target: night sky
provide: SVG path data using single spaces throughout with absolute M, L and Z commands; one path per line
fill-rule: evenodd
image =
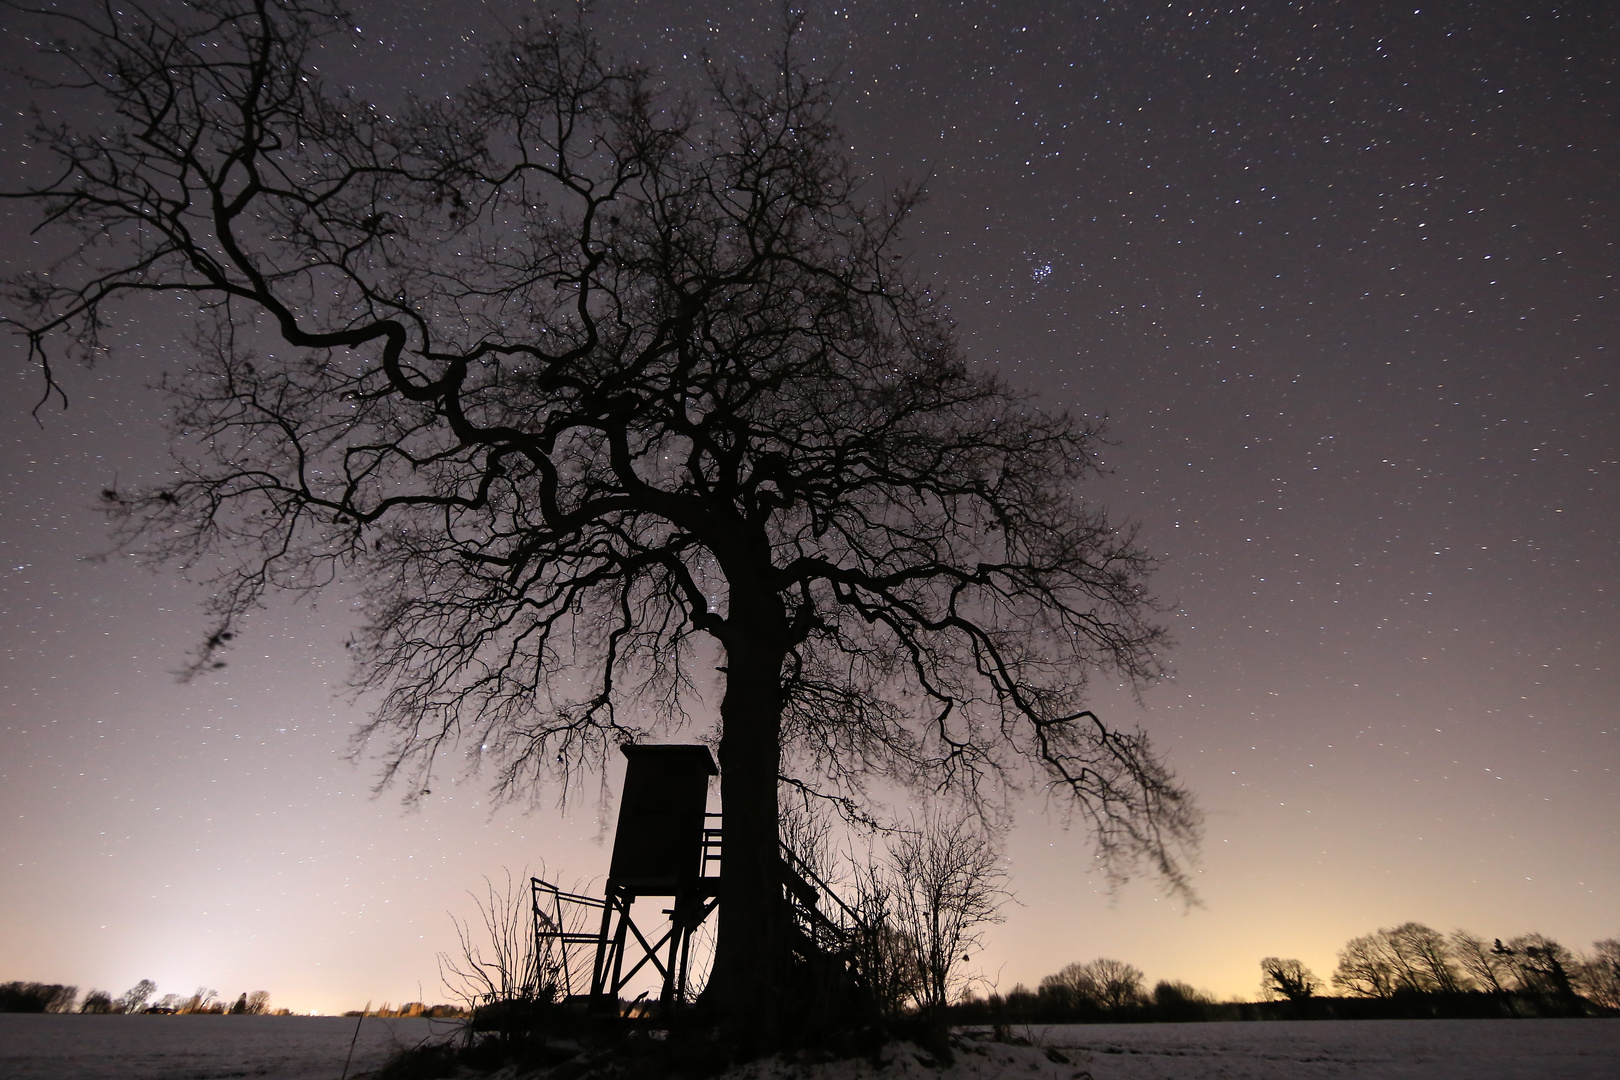
M 1620 933 L 1620 410 L 1617 273 L 1620 36 L 1612 3 L 1562 5 L 1267 3 L 1235 9 L 1141 3 L 881 3 L 811 7 L 802 54 L 845 84 L 840 111 L 853 153 L 879 182 L 930 177 L 911 235 L 919 267 L 950 299 L 966 354 L 1059 409 L 1110 419 L 1109 475 L 1089 491 L 1163 560 L 1153 582 L 1172 610 L 1172 675 L 1134 699 L 1102 688 L 1094 705 L 1113 723 L 1146 728 L 1208 814 L 1197 907 L 1187 910 L 1143 879 L 1113 894 L 1091 873 L 1087 844 L 1030 791 L 1008 849 L 1016 902 L 973 964 L 1000 990 L 1101 954 L 1226 995 L 1254 996 L 1263 955 L 1298 956 L 1325 977 L 1345 939 L 1409 919 L 1497 938 L 1537 930 L 1578 949 Z M 147 976 L 164 992 L 270 990 L 274 1004 L 320 1011 L 443 996 L 434 959 L 484 876 L 542 868 L 567 885 L 605 875 L 610 816 L 588 795 L 563 810 L 490 807 L 482 778 L 440 784 L 416 812 L 372 791 L 374 764 L 344 757 L 366 705 L 342 696 L 349 614 L 341 596 L 256 616 L 227 670 L 185 686 L 172 676 L 205 630 L 196 587 L 116 557 L 94 505 L 99 490 L 164 473 L 163 398 L 146 388 L 187 363 L 173 326 L 128 304 L 110 360 L 63 376 L 73 404 L 29 417 L 41 380 L 9 343 L 0 416 L 0 979 L 66 981 L 118 991 Z M 326 75 L 386 101 L 456 88 L 521 4 L 360 4 L 352 37 L 329 48 Z M 599 2 L 603 37 L 691 86 L 700 51 L 759 70 L 780 25 L 779 5 Z M 30 174 L 21 83 L 8 73 L 0 136 L 8 187 Z M 29 263 L 31 211 L 5 206 L 6 264 Z M 7 12 L 0 48 L 15 66 L 38 26 Z

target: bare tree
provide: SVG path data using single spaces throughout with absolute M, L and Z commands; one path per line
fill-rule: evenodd
M 972 817 L 934 812 L 897 834 L 889 849 L 893 884 L 893 919 L 896 929 L 916 947 L 917 1002 L 920 1009 L 932 1017 L 941 1018 L 962 981 L 961 970 L 972 952 L 981 948 L 984 927 L 1002 920 L 999 911 L 1007 896 L 1004 886 L 1006 874 L 996 837 Z
M 1409 922 L 1386 931 L 1380 931 L 1390 941 L 1390 953 L 1400 967 L 1402 984 L 1407 988 L 1423 992 L 1455 993 L 1462 987 L 1455 961 L 1445 937 L 1426 925 Z
M 1311 999 L 1322 986 L 1321 980 L 1299 960 L 1274 957 L 1266 957 L 1259 962 L 1262 972 L 1262 997 L 1268 1000 L 1286 1000 L 1297 1002 Z
M 1424 993 L 1457 991 L 1463 985 L 1446 937 L 1423 924 L 1409 922 L 1352 940 L 1339 955 L 1339 967 L 1332 979 L 1335 984 L 1353 993 L 1366 996 L 1387 997 L 1399 991 Z
M 878 862 L 870 862 L 857 868 L 854 881 L 854 907 L 858 916 L 857 962 L 862 980 L 880 1017 L 890 1020 L 898 1017 L 908 1005 L 922 997 L 919 943 L 897 924 L 897 893 L 902 886 Z
M 1381 934 L 1371 934 L 1351 939 L 1338 954 L 1338 964 L 1332 979 L 1334 985 L 1352 994 L 1370 997 L 1391 997 L 1400 985 L 1394 966 L 1388 954 L 1387 941 Z
M 156 985 L 152 980 L 143 979 L 127 990 L 116 1001 L 117 1011 L 124 1013 L 137 1013 L 143 1010 L 156 989 Z
M 1574 1008 L 1578 1002 L 1571 974 L 1578 962 L 1576 956 L 1565 946 L 1539 933 L 1532 933 L 1513 938 L 1504 946 L 1498 941 L 1495 947 L 1498 954 L 1506 960 L 1514 972 L 1519 991 L 1549 999 L 1566 1008 Z
M 1039 985 L 1038 993 L 1061 1010 L 1073 1010 L 1089 1006 L 1101 1008 L 1102 990 L 1089 963 L 1072 962 L 1055 973 L 1044 977 Z
M 1582 995 L 1607 1009 L 1620 1009 L 1620 940 L 1612 938 L 1594 942 L 1592 954 L 1582 960 L 1578 966 L 1577 984 Z
M 897 924 L 898 894 L 906 888 L 887 861 L 870 856 L 836 855 L 833 846 L 834 821 L 830 807 L 795 785 L 785 785 L 781 816 L 782 844 L 793 858 L 796 871 L 806 871 L 839 894 L 844 912 L 853 916 L 844 928 L 858 980 L 879 1018 L 894 1020 L 921 997 L 918 943 Z
M 1040 985 L 1040 993 L 1060 1009 L 1071 1010 L 1091 1008 L 1114 1012 L 1145 1001 L 1144 973 L 1133 965 L 1110 958 L 1099 958 L 1085 963 L 1071 963 L 1058 972 L 1043 979 Z
M 1507 981 L 1511 980 L 1511 967 L 1499 950 L 1499 940 L 1496 948 L 1484 940 L 1461 929 L 1456 929 L 1449 937 L 1451 952 L 1463 974 L 1465 987 L 1470 984 L 1485 992 L 1501 995 L 1508 993 Z
M 1089 965 L 1098 988 L 1102 1005 L 1110 1011 L 1116 1011 L 1141 1003 L 1144 997 L 1143 990 L 1144 975 L 1141 970 L 1128 963 L 1107 958 L 1098 958 Z
M 778 875 L 778 782 L 783 777 L 856 812 L 874 776 L 982 802 L 1030 770 L 1071 799 L 1116 879 L 1141 860 L 1183 894 L 1199 815 L 1141 734 L 1110 729 L 1085 707 L 1087 679 L 1101 669 L 1136 684 L 1156 674 L 1162 633 L 1144 584 L 1149 558 L 1076 489 L 1094 470 L 1099 428 L 1046 411 L 960 357 L 947 316 L 909 270 L 898 243 L 916 191 L 872 197 L 855 174 L 830 115 L 834 89 L 803 74 L 785 46 L 778 76 L 763 85 L 721 72 L 691 97 L 660 96 L 646 70 L 606 57 L 581 23 L 547 18 L 494 49 L 473 85 L 392 116 L 326 86 L 315 60 L 321 37 L 347 24 L 326 0 L 198 0 L 158 12 L 133 4 L 74 9 L 55 87 L 95 96 L 95 130 L 43 125 L 35 143 L 50 178 L 22 194 L 83 244 L 68 263 L 12 283 L 13 315 L 53 388 L 56 342 L 94 356 L 109 301 L 172 293 L 194 305 L 198 364 L 174 404 L 178 480 L 107 496 L 126 539 L 187 568 L 226 566 L 212 581 L 214 624 L 192 670 L 209 669 L 267 593 L 344 584 L 364 600 L 354 680 L 380 702 L 360 737 L 384 749 L 384 778 L 423 794 L 441 751 L 496 763 L 501 792 L 526 795 L 600 761 L 615 744 L 679 726 L 715 667 L 724 676 L 717 734 L 727 831 L 720 932 L 712 984 L 732 1016 L 770 1039 L 790 952 Z

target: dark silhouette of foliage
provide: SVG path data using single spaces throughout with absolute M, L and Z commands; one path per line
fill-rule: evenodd
M 1262 960 L 1261 1002 L 1216 1002 L 1183 983 L 1159 982 L 1149 1002 L 1138 996 L 1109 1008 L 1104 990 L 1110 968 L 1129 967 L 1112 960 L 1070 964 L 1043 979 L 1036 993 L 1020 985 L 1007 994 L 964 1001 L 950 1011 L 953 1023 L 990 1024 L 1000 1029 L 1019 1023 L 1158 1021 L 1487 1018 L 1600 1016 L 1620 1013 L 1620 943 L 1613 939 L 1596 942 L 1590 955 L 1582 956 L 1537 933 L 1489 943 L 1460 929 L 1445 937 L 1419 923 L 1411 922 L 1353 939 L 1341 952 L 1335 982 L 1352 992 L 1346 997 L 1321 996 L 1321 980 L 1298 959 L 1268 957 Z
M 692 97 L 664 96 L 646 71 L 604 55 L 582 23 L 548 17 L 494 49 L 471 87 L 389 116 L 326 86 L 311 60 L 320 38 L 346 24 L 323 0 L 198 0 L 167 9 L 103 8 L 72 15 L 59 86 L 98 95 L 96 130 L 44 127 L 36 138 L 51 178 L 25 194 L 83 242 L 76 260 L 13 283 L 13 324 L 52 380 L 55 342 L 93 357 L 110 301 L 177 294 L 192 308 L 197 369 L 174 387 L 178 480 L 105 496 L 125 541 L 189 568 L 213 567 L 214 625 L 191 671 L 217 666 L 247 614 L 272 590 L 308 592 L 338 581 L 359 593 L 366 621 L 355 641 L 356 683 L 380 703 L 360 739 L 384 748 L 385 776 L 419 798 L 446 749 L 495 764 L 501 792 L 532 797 L 626 741 L 678 727 L 716 668 L 723 678 L 717 739 L 726 822 L 724 893 L 711 992 L 768 1043 L 790 954 L 777 865 L 779 779 L 861 817 L 867 782 L 882 777 L 989 807 L 1028 774 L 1069 797 L 1116 879 L 1142 860 L 1181 893 L 1199 816 L 1141 734 L 1110 729 L 1085 707 L 1086 680 L 1099 669 L 1135 683 L 1155 675 L 1162 635 L 1143 581 L 1150 560 L 1076 489 L 1094 471 L 1099 428 L 1040 408 L 958 354 L 949 322 L 898 246 L 917 192 L 867 193 L 830 118 L 835 89 L 806 75 L 785 46 L 776 78 L 763 85 L 720 71 Z
M 1500 941 L 1495 946 L 1459 928 L 1450 935 L 1451 953 L 1467 984 L 1482 991 L 1503 996 L 1510 990 L 1511 973 L 1505 957 L 1499 951 Z
M 962 982 L 961 970 L 972 954 L 982 948 L 982 935 L 986 925 L 1002 921 L 998 910 L 1006 900 L 1005 873 L 997 838 L 969 818 L 934 812 L 897 833 L 889 845 L 893 927 L 915 949 L 916 1003 L 924 1015 L 941 1020 Z
M 191 996 L 180 1001 L 175 1010 L 182 1014 L 223 1014 L 227 1007 L 219 1000 L 217 990 L 200 985 Z
M 1580 961 L 1571 951 L 1557 942 L 1538 933 L 1512 938 L 1505 947 L 1498 940 L 1493 951 L 1507 960 L 1515 974 L 1519 990 L 1557 1003 L 1567 1009 L 1578 1012 L 1579 1000 L 1571 974 L 1572 969 L 1579 969 Z
M 1620 940 L 1610 938 L 1594 943 L 1592 955 L 1579 964 L 1578 985 L 1582 995 L 1603 1007 L 1612 1010 L 1620 1010 Z
M 1154 985 L 1151 997 L 1153 1019 L 1164 1022 L 1191 1022 L 1205 1019 L 1211 1006 L 1215 1005 L 1213 999 L 1185 982 L 1162 980 Z
M 1365 996 L 1388 997 L 1398 992 L 1453 993 L 1463 988 L 1463 976 L 1457 969 L 1451 946 L 1441 934 L 1422 924 L 1411 922 L 1352 940 L 1340 954 L 1339 967 L 1332 979 L 1335 984 L 1353 993 Z
M 1082 1015 L 1089 1013 L 1118 1014 L 1145 1002 L 1142 971 L 1127 963 L 1106 957 L 1084 963 L 1071 963 L 1058 972 L 1043 979 L 1037 996 L 1045 1002 L 1045 1007 L 1055 1012 Z
M 64 1013 L 74 1011 L 78 991 L 76 986 L 33 982 L 11 981 L 0 985 L 0 1012 L 39 1013 Z
M 1100 957 L 1090 964 L 1099 994 L 1100 1002 L 1105 1009 L 1116 1012 L 1143 1003 L 1143 973 L 1134 966 L 1124 962 Z
M 91 988 L 86 994 L 78 1009 L 81 1014 L 109 1014 L 116 1011 L 113 1000 L 109 992 Z
M 1449 1013 L 1476 1008 L 1465 1001 L 1473 996 L 1495 1001 L 1488 1009 L 1508 1015 L 1582 1015 L 1604 1006 L 1600 996 L 1583 996 L 1592 962 L 1541 934 L 1527 934 L 1487 946 L 1483 940 L 1460 929 L 1446 937 L 1419 923 L 1408 923 L 1351 940 L 1342 951 L 1333 982 L 1355 996 L 1385 999 L 1431 999 L 1433 1003 L 1450 1002 Z M 1599 957 L 1605 943 L 1598 942 Z
M 152 980 L 143 979 L 124 992 L 117 1000 L 116 1005 L 117 1011 L 130 1014 L 142 1012 L 156 989 L 156 985 Z
M 478 910 L 477 923 L 452 916 L 458 939 L 458 950 L 438 955 L 441 980 L 470 1016 L 473 1030 L 490 1032 L 507 1044 L 524 1041 L 552 1015 L 560 990 L 555 981 L 543 981 L 548 965 L 540 961 L 532 924 L 527 872 L 515 879 L 508 869 L 501 889 L 486 877 L 483 897 L 469 892 Z
M 1262 972 L 1262 997 L 1271 1000 L 1281 999 L 1296 1002 L 1301 1002 L 1311 999 L 1322 986 L 1320 979 L 1299 960 L 1274 957 L 1267 957 L 1260 961 Z

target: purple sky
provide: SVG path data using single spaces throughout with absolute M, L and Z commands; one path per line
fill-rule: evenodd
M 1003 989 L 1102 954 L 1224 994 L 1253 995 L 1262 955 L 1298 956 L 1326 976 L 1346 938 L 1410 919 L 1502 937 L 1537 929 L 1579 949 L 1620 932 L 1613 898 L 1620 889 L 1620 609 L 1620 357 L 1616 357 L 1620 38 L 1612 5 L 1594 2 L 1516 16 L 1501 5 L 1276 4 L 1241 10 L 1128 3 L 874 3 L 812 6 L 806 52 L 845 81 L 841 110 L 853 150 L 881 180 L 933 176 L 912 234 L 919 267 L 951 298 L 965 352 L 1058 408 L 1111 418 L 1113 474 L 1090 491 L 1164 559 L 1155 587 L 1173 602 L 1174 674 L 1143 696 L 1099 696 L 1107 719 L 1148 729 L 1209 814 L 1198 909 L 1184 910 L 1143 880 L 1112 896 L 1088 871 L 1085 836 L 1064 830 L 1032 792 L 1008 847 L 1017 903 L 975 963 Z M 121 989 L 148 976 L 164 991 L 268 989 L 276 1003 L 307 1011 L 443 996 L 434 959 L 483 876 L 544 866 L 567 884 L 603 876 L 608 856 L 599 800 L 492 809 L 479 777 L 441 784 L 418 812 L 369 794 L 376 770 L 343 755 L 366 706 L 341 696 L 349 615 L 340 597 L 257 616 L 227 670 L 188 686 L 171 677 L 204 629 L 196 588 L 110 557 L 95 494 L 164 471 L 163 399 L 145 387 L 187 360 L 158 310 L 127 305 L 111 360 L 64 376 L 73 405 L 29 417 L 40 383 L 11 344 L 0 391 L 0 976 Z M 386 100 L 453 89 L 520 4 L 364 4 L 353 42 L 332 50 L 327 73 Z M 773 40 L 777 5 L 602 2 L 596 7 L 605 37 L 688 80 L 697 50 L 756 64 Z M 27 168 L 25 93 L 11 75 L 0 127 L 9 185 Z M 9 266 L 30 261 L 29 212 L 2 207 Z M 0 43 L 8 64 L 27 58 L 29 27 L 9 15 Z

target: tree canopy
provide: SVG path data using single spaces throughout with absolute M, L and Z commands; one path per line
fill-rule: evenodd
M 727 850 L 717 982 L 770 984 L 776 916 L 744 914 L 776 886 L 778 783 L 786 782 L 858 816 L 874 777 L 989 805 L 1028 776 L 1070 797 L 1114 876 L 1142 861 L 1182 891 L 1198 813 L 1140 733 L 1110 728 L 1086 708 L 1088 679 L 1099 671 L 1137 684 L 1157 674 L 1163 634 L 1145 584 L 1150 558 L 1079 491 L 1097 469 L 1098 426 L 1048 410 L 961 355 L 946 311 L 908 264 L 900 236 L 918 191 L 872 192 L 857 173 L 832 121 L 833 87 L 809 75 L 784 46 L 776 77 L 761 84 L 720 69 L 685 95 L 605 52 L 578 18 L 543 18 L 488 52 L 482 75 L 460 93 L 389 113 L 322 79 L 314 59 L 343 14 L 319 0 L 203 0 L 170 9 L 129 5 L 73 16 L 56 86 L 99 96 L 100 129 L 42 125 L 36 140 L 58 163 L 50 179 L 23 193 L 81 244 L 67 264 L 13 282 L 9 317 L 47 373 L 60 347 L 93 354 L 109 303 L 150 293 L 180 294 L 192 302 L 196 369 L 174 388 L 175 480 L 106 494 L 119 527 L 163 558 L 213 570 L 214 624 L 193 668 L 208 669 L 268 592 L 343 585 L 363 600 L 354 679 L 377 703 L 362 737 L 386 748 L 386 777 L 422 792 L 435 761 L 450 747 L 493 764 L 507 793 L 528 794 L 618 745 L 698 722 L 700 698 L 716 689 Z

